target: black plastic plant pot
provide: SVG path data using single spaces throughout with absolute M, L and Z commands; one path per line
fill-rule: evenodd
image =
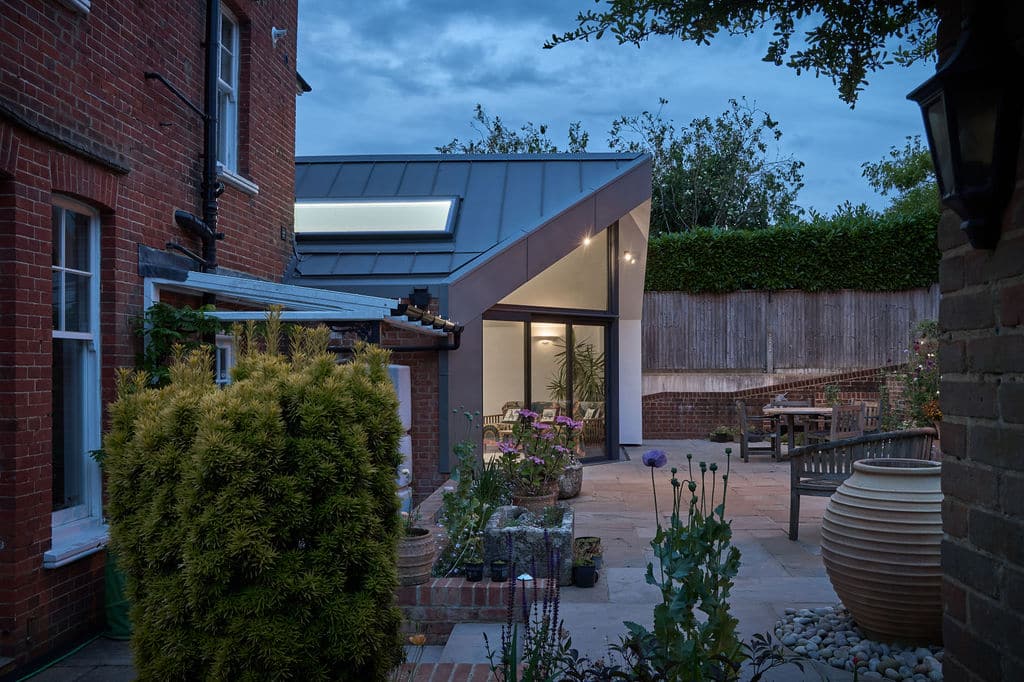
M 574 583 L 577 587 L 585 588 L 589 588 L 593 587 L 597 579 L 597 571 L 595 565 L 580 565 L 573 567 Z
M 508 579 L 508 565 L 506 561 L 502 560 L 493 560 L 490 565 L 491 577 L 492 582 L 506 582 Z
M 464 565 L 466 580 L 470 582 L 478 582 L 482 580 L 483 576 L 483 562 L 477 563 L 468 563 Z

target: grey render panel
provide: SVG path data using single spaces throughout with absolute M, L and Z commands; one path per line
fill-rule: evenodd
M 296 161 L 296 200 L 423 197 L 460 197 L 452 235 L 442 238 L 339 238 L 297 239 L 296 254 L 286 273 L 285 282 L 310 286 L 361 289 L 370 281 L 383 285 L 416 282 L 420 285 L 438 285 L 455 281 L 569 211 L 580 233 L 592 232 L 597 218 L 601 230 L 620 216 L 608 216 L 595 204 L 583 211 L 578 204 L 629 175 L 633 170 L 649 164 L 648 156 L 635 154 L 550 154 L 546 155 L 450 155 L 299 157 Z M 574 234 L 565 238 L 576 240 L 581 236 Z M 532 272 L 538 264 L 528 264 Z

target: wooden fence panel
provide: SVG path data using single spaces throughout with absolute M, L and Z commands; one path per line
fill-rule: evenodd
M 796 291 L 767 292 L 745 291 L 726 294 L 687 294 L 679 292 L 647 292 L 644 299 L 643 336 L 643 369 L 657 371 L 745 370 L 854 369 L 889 365 L 902 362 L 912 327 L 921 320 L 938 318 L 938 286 L 927 289 L 892 292 L 843 291 L 815 293 Z

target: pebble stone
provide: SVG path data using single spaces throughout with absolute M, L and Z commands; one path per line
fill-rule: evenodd
M 860 678 L 867 680 L 896 680 L 902 682 L 941 682 L 943 650 L 938 646 L 905 645 L 901 643 L 878 642 L 865 638 L 842 603 L 834 607 L 807 609 L 786 608 L 783 618 L 776 622 L 775 635 L 782 643 L 798 654 L 826 663 L 833 667 L 850 671 L 857 670 Z

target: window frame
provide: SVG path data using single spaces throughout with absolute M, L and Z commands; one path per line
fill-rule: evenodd
M 217 54 L 217 106 L 219 131 L 218 140 L 217 158 L 218 172 L 232 176 L 239 176 L 239 102 L 240 80 L 240 53 L 241 29 L 239 19 L 221 2 L 219 15 L 218 38 L 219 42 Z M 225 46 L 222 41 L 225 21 L 231 25 L 231 44 L 227 49 L 233 57 L 229 76 L 232 82 L 225 81 L 222 77 L 221 63 Z M 222 112 L 221 106 L 222 95 L 226 95 L 228 104 Z M 224 149 L 220 149 L 222 138 Z
M 83 344 L 76 350 L 82 354 L 81 381 L 82 389 L 81 440 L 84 450 L 79 453 L 81 468 L 80 492 L 82 503 L 69 508 L 51 511 L 51 549 L 44 553 L 44 568 L 53 568 L 100 550 L 106 544 L 107 532 L 102 513 L 102 479 L 99 464 L 89 453 L 101 447 L 101 408 L 102 404 L 100 330 L 100 217 L 95 208 L 61 195 L 52 195 L 51 206 L 60 209 L 60 219 L 50 238 L 59 250 L 58 265 L 51 264 L 51 271 L 89 276 L 88 292 L 89 303 L 87 332 L 70 332 L 55 328 L 51 332 L 52 344 L 68 341 L 72 344 Z M 88 272 L 65 268 L 66 258 L 64 232 L 66 211 L 89 217 L 89 233 L 87 237 L 89 247 Z M 57 435 L 51 426 L 51 443 Z

